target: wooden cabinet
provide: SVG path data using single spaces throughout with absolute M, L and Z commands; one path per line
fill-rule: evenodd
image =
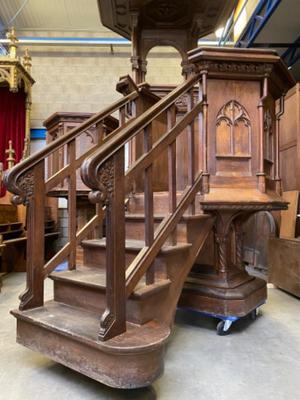
M 270 282 L 282 289 L 296 296 L 300 297 L 300 238 L 289 238 L 285 239 L 281 238 L 271 238 L 269 242 L 269 262 L 270 266 L 269 277 Z
M 280 126 L 281 131 L 280 140 L 280 166 L 283 190 L 285 191 L 296 190 L 300 190 L 300 84 L 299 82 L 291 89 L 290 89 L 285 97 L 285 111 L 281 119 Z
M 58 138 L 65 135 L 73 129 L 81 125 L 85 121 L 93 115 L 92 113 L 57 112 L 51 115 L 44 123 L 44 125 L 47 130 L 47 145 Z M 104 137 L 118 127 L 118 120 L 115 118 L 110 116 L 98 125 L 86 130 L 85 135 L 80 135 L 77 140 L 76 150 L 80 153 L 75 155 L 78 157 L 96 145 L 101 143 Z M 47 167 L 48 169 L 48 176 L 51 176 L 67 164 L 67 144 L 64 149 L 61 149 L 53 154 L 48 159 Z M 87 190 L 86 186 L 82 182 L 78 167 L 77 172 L 77 189 L 78 195 L 86 195 Z M 67 189 L 64 185 L 54 190 L 52 195 L 61 196 L 66 195 Z

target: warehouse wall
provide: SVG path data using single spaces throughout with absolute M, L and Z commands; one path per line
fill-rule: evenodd
M 102 108 L 118 98 L 121 95 L 114 90 L 120 76 L 131 73 L 130 54 L 130 48 L 115 47 L 113 54 L 108 47 L 102 48 L 79 48 L 71 47 L 67 48 L 51 47 L 33 47 L 29 49 L 32 57 L 32 75 L 36 82 L 33 88 L 33 96 L 31 128 L 39 128 L 43 126 L 43 121 L 53 113 L 57 111 L 92 112 L 97 112 Z M 178 84 L 182 80 L 179 54 L 171 48 L 158 48 L 152 50 L 149 56 L 149 69 L 146 82 L 153 84 Z

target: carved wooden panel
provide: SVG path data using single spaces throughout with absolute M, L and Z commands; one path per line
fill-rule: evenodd
M 259 152 L 258 135 L 259 131 L 258 120 L 258 109 L 257 107 L 261 89 L 259 82 L 252 81 L 232 80 L 223 81 L 219 79 L 210 79 L 207 91 L 208 91 L 209 106 L 208 117 L 208 171 L 210 175 L 210 181 L 213 186 L 232 184 L 232 179 L 238 181 L 240 186 L 255 184 L 256 176 L 258 169 L 258 158 Z
M 250 175 L 251 169 L 251 124 L 249 116 L 245 108 L 236 100 L 230 100 L 219 111 L 216 118 L 216 158 L 217 174 L 224 175 L 235 175 L 239 174 L 245 176 Z

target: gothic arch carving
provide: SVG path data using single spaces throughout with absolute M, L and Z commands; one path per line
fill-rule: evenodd
M 234 173 L 235 166 L 242 170 L 241 175 L 249 175 L 251 166 L 251 123 L 249 115 L 244 106 L 235 100 L 231 100 L 222 106 L 217 115 L 216 120 L 216 147 L 217 171 L 221 171 L 227 175 L 230 175 L 230 172 Z

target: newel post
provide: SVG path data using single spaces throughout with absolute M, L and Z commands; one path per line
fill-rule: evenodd
M 17 177 L 16 184 L 18 189 L 19 195 L 13 196 L 12 201 L 15 204 L 23 204 L 27 206 L 27 237 L 26 260 L 27 284 L 26 290 L 20 297 L 20 310 L 28 309 L 43 306 L 44 300 L 44 246 L 45 194 L 44 173 L 45 175 L 45 161 L 42 160 L 29 170 Z
M 125 284 L 125 209 L 124 205 L 125 193 L 124 154 L 124 146 L 109 159 L 104 163 L 99 172 L 99 181 L 103 185 L 102 200 L 106 206 L 106 304 L 106 309 L 101 319 L 99 337 L 100 340 L 107 340 L 126 331 L 126 307 Z

